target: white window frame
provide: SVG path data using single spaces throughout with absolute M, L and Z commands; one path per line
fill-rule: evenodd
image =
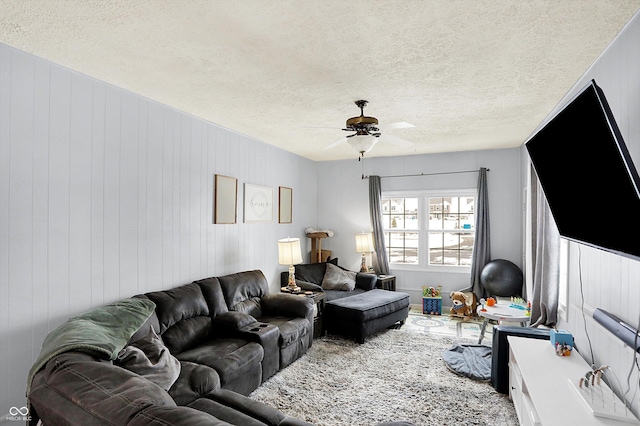
M 407 232 L 418 232 L 419 236 L 418 245 L 418 264 L 390 263 L 390 268 L 396 270 L 419 271 L 447 273 L 463 273 L 467 274 L 471 271 L 471 266 L 461 265 L 429 265 L 429 225 L 428 220 L 429 208 L 428 199 L 431 197 L 474 197 L 477 206 L 477 188 L 471 189 L 433 190 L 407 191 L 384 191 L 382 194 L 382 200 L 394 198 L 418 198 L 418 209 L 419 225 L 417 230 L 407 230 Z M 477 230 L 473 229 L 474 238 Z

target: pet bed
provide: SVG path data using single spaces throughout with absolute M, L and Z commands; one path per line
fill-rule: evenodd
M 443 359 L 447 367 L 455 373 L 475 380 L 484 381 L 490 380 L 491 376 L 491 370 L 492 348 L 482 345 L 471 345 L 455 344 L 448 350 L 443 353 Z

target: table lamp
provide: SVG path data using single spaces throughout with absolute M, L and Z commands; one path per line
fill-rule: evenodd
M 369 272 L 366 264 L 366 253 L 370 253 L 374 251 L 374 247 L 372 233 L 363 233 L 355 234 L 356 240 L 356 251 L 362 254 L 362 259 L 361 268 L 360 272 Z
M 286 287 L 287 291 L 294 292 L 299 292 L 301 289 L 297 285 L 295 279 L 295 269 L 293 265 L 302 263 L 300 240 L 299 238 L 287 238 L 285 239 L 278 240 L 279 264 L 282 265 L 289 265 L 289 271 L 288 286 Z

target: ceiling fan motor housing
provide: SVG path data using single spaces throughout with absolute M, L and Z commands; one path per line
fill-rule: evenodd
M 356 105 L 360 108 L 361 112 L 360 116 L 349 118 L 346 122 L 346 128 L 345 130 L 358 132 L 359 135 L 368 134 L 372 132 L 377 132 L 379 131 L 378 127 L 377 129 L 378 121 L 375 117 L 364 116 L 363 108 L 369 103 L 365 100 L 359 100 L 355 101 Z

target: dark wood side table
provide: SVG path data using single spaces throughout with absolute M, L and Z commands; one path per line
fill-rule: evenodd
M 396 291 L 396 276 L 392 275 L 378 275 L 377 278 L 376 288 L 384 289 L 385 290 Z

